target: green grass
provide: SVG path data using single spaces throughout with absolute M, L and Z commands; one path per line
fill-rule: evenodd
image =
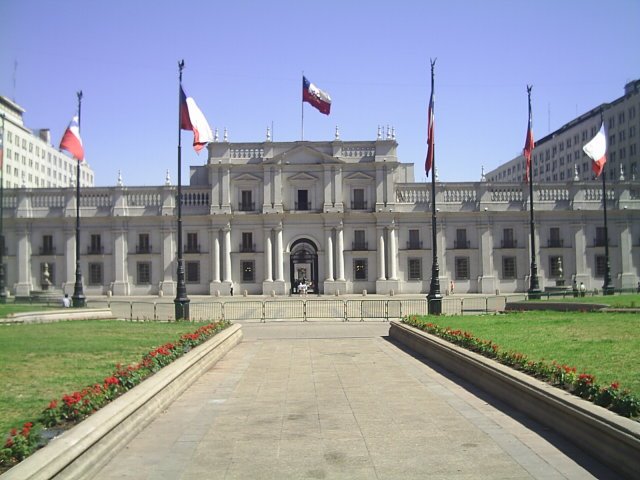
M 438 318 L 424 316 L 426 320 L 444 327 L 466 330 L 483 339 L 491 340 L 507 351 L 511 350 L 525 354 L 532 360 L 558 361 L 559 363 L 577 367 L 579 373 L 585 372 L 595 375 L 597 383 L 604 385 L 618 380 L 623 388 L 629 388 L 636 396 L 640 396 L 640 314 L 628 313 L 571 313 L 546 311 L 544 312 L 527 312 L 480 316 L 450 316 Z
M 615 308 L 640 308 L 640 294 L 630 294 L 610 295 L 606 296 L 600 295 L 580 297 L 574 297 L 570 294 L 564 297 L 561 295 L 552 295 L 548 297 L 543 293 L 541 300 L 531 300 L 536 302 L 543 301 L 578 303 L 590 303 L 605 304 Z
M 154 347 L 178 339 L 182 333 L 195 331 L 199 326 L 188 323 L 133 323 L 118 321 L 75 321 L 41 324 L 0 326 L 0 416 L 0 439 L 10 428 L 36 419 L 53 398 L 60 399 L 64 394 L 73 392 L 87 385 L 102 381 L 112 371 L 116 363 L 128 364 L 138 362 L 142 356 Z

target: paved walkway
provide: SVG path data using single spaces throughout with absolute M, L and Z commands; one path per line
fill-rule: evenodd
M 98 475 L 99 479 L 397 479 L 555 479 L 616 478 L 613 474 L 553 434 L 531 422 L 436 367 L 416 358 L 385 338 L 389 324 L 380 323 L 245 324 L 245 340 L 202 377 L 123 449 Z

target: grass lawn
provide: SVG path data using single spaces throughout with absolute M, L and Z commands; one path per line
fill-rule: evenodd
M 543 293 L 541 300 L 530 300 L 533 302 L 547 301 L 555 302 L 588 303 L 606 304 L 614 308 L 640 308 L 640 294 L 630 294 L 610 295 L 606 296 L 600 295 L 580 297 L 574 297 L 570 294 L 564 297 L 560 295 L 551 295 L 548 297 Z
M 636 396 L 640 396 L 640 314 L 626 313 L 546 312 L 523 312 L 495 315 L 471 316 L 422 317 L 426 320 L 441 326 L 469 331 L 477 337 L 494 341 L 503 349 L 523 353 L 532 360 L 544 360 L 550 362 L 555 360 L 559 363 L 577 367 L 579 373 L 585 372 L 595 375 L 597 384 L 605 385 L 618 380 L 623 388 L 629 388 Z
M 134 323 L 119 321 L 75 321 L 44 324 L 12 325 L 0 325 L 0 421 L 0 439 L 11 428 L 36 419 L 53 398 L 60 399 L 64 394 L 71 393 L 93 383 L 100 382 L 111 373 L 116 363 L 128 364 L 138 362 L 142 356 L 154 347 L 176 340 L 184 333 L 195 331 L 199 325 L 191 323 Z

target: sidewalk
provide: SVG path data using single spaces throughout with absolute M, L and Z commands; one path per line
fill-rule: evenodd
M 139 479 L 319 479 L 323 478 L 380 479 L 439 478 L 443 479 L 616 478 L 613 474 L 553 434 L 491 400 L 468 385 L 455 383 L 451 375 L 412 356 L 387 340 L 388 323 L 307 323 L 245 324 L 245 340 L 201 378 L 133 440 L 97 475 L 98 479 L 134 478 Z

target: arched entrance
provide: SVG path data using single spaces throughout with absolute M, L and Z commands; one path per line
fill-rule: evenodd
M 299 294 L 300 290 L 299 286 L 303 281 L 307 286 L 307 293 L 318 293 L 318 260 L 317 247 L 314 242 L 308 239 L 299 239 L 292 243 L 290 250 L 290 270 L 291 294 Z

